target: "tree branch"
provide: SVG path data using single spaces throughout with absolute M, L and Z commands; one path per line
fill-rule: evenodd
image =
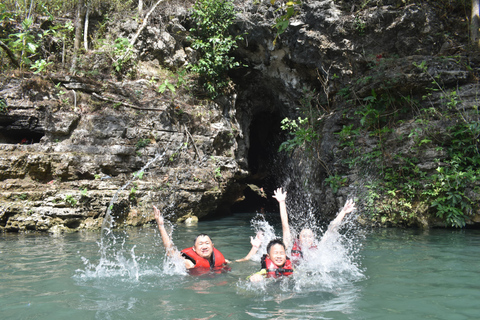
M 18 68 L 20 68 L 20 65 L 14 54 L 7 45 L 0 40 L 0 47 L 6 52 L 10 59 L 13 64 Z
M 199 159 L 200 159 L 200 155 L 197 148 L 194 140 L 192 136 L 188 130 L 185 124 L 184 126 L 185 132 L 187 133 L 187 137 L 188 137 L 189 137 L 192 142 L 193 146 L 194 146 L 195 152 L 198 158 Z M 187 138 L 187 142 L 188 142 L 188 138 Z
M 147 25 L 148 21 L 148 20 L 150 16 L 159 4 L 166 0 L 160 0 L 155 3 L 155 4 L 147 14 L 143 20 L 143 22 L 141 26 L 135 35 L 130 42 L 131 47 L 128 47 L 123 56 L 119 59 L 116 61 L 120 60 L 123 60 L 131 50 L 132 46 L 133 47 L 137 40 L 140 34 Z
M 132 108 L 137 110 L 148 111 L 165 111 L 164 109 L 148 108 L 142 108 L 132 104 L 125 102 L 117 100 L 112 99 L 110 98 L 104 97 L 94 92 L 92 95 L 93 96 L 103 101 L 106 101 L 123 105 L 124 106 Z

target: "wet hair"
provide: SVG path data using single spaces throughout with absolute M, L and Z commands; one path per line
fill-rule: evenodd
M 267 246 L 267 253 L 270 254 L 270 251 L 271 247 L 277 244 L 280 244 L 286 251 L 286 247 L 284 243 L 281 239 L 274 239 L 270 241 Z
M 198 238 L 201 237 L 206 237 L 204 236 L 208 237 L 213 243 L 213 241 L 210 237 L 210 236 L 204 233 L 202 233 L 198 235 L 197 236 L 194 240 L 194 245 L 195 245 Z

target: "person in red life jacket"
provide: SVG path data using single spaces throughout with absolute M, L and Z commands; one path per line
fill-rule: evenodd
M 212 239 L 206 234 L 199 234 L 194 241 L 194 246 L 184 249 L 180 253 L 176 250 L 164 226 L 164 219 L 160 211 L 157 207 L 153 206 L 155 219 L 157 223 L 167 255 L 172 256 L 178 254 L 183 258 L 186 269 L 222 270 L 231 262 L 227 260 L 220 251 L 215 248 Z
M 267 246 L 267 254 L 262 257 L 262 269 L 258 272 L 252 275 L 247 278 L 252 282 L 258 282 L 262 281 L 266 278 L 275 278 L 292 275 L 294 271 L 290 259 L 287 257 L 285 244 L 279 239 L 271 240 Z
M 294 242 L 291 251 L 292 260 L 296 263 L 304 258 L 304 251 L 309 250 L 315 250 L 318 248 L 315 244 L 315 236 L 312 230 L 308 228 L 305 228 L 300 231 L 299 236 Z M 292 239 L 290 228 L 288 221 L 288 215 L 286 205 L 286 199 L 287 191 L 283 192 L 281 187 L 274 191 L 274 197 L 279 203 L 281 220 L 282 224 L 283 240 L 287 248 L 291 245 Z M 334 220 L 329 225 L 320 242 L 321 243 L 325 241 L 331 233 L 336 231 L 341 224 L 346 214 L 351 212 L 356 209 L 354 201 L 351 199 L 346 201 L 345 205 Z

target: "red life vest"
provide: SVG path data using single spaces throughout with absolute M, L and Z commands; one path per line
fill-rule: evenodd
M 213 250 L 211 261 L 200 256 L 193 250 L 193 247 L 182 250 L 181 252 L 184 257 L 195 263 L 194 268 L 209 268 L 214 269 L 224 267 L 226 261 L 222 253 L 215 248 Z
M 298 259 L 303 258 L 303 253 L 300 246 L 298 239 L 297 238 L 294 242 L 293 246 L 291 250 L 291 257 L 295 259 Z
M 293 271 L 292 263 L 288 257 L 283 267 L 279 267 L 273 263 L 273 261 L 268 258 L 269 257 L 264 256 L 264 261 L 267 273 L 267 277 L 271 277 L 276 278 L 280 276 L 288 276 L 292 274 L 293 274 L 294 269 Z
M 294 263 L 298 263 L 300 260 L 304 258 L 302 249 L 298 239 L 296 239 L 291 250 L 291 256 Z M 310 247 L 310 250 L 316 250 L 317 248 L 318 247 L 314 245 Z

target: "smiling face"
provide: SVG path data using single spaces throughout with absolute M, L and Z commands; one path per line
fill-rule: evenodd
M 194 250 L 199 256 L 203 258 L 208 259 L 212 256 L 214 244 L 213 243 L 209 236 L 203 235 L 202 236 L 198 236 L 195 242 L 194 249 Z
M 268 254 L 269 259 L 278 267 L 283 267 L 286 261 L 286 254 L 284 246 L 280 244 L 275 244 L 271 246 L 271 247 Z
M 312 246 L 314 243 L 314 235 L 312 230 L 310 229 L 303 229 L 300 233 L 299 237 L 300 243 L 303 246 L 307 247 L 307 248 Z

